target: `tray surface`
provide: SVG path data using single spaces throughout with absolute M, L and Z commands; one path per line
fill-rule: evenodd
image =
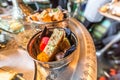
M 92 39 L 90 35 L 83 25 L 75 19 L 74 18 L 70 18 L 69 21 L 69 28 L 74 32 L 77 37 L 78 41 L 78 46 L 76 52 L 75 58 L 74 59 L 70 64 L 59 71 L 60 72 L 56 80 L 96 80 L 97 78 L 97 69 L 96 54 L 94 44 Z M 36 66 L 34 66 L 34 61 L 29 57 L 27 52 L 23 50 L 17 48 L 15 49 L 11 48 L 8 50 L 2 50 L 0 53 L 0 68 L 1 68 L 5 69 L 9 71 L 10 70 L 20 73 L 23 73 L 23 77 L 27 80 L 35 80 L 38 78 L 36 77 L 41 77 L 41 75 L 34 75 L 40 70 L 41 72 L 41 68 L 37 69 L 39 68 Z M 39 78 L 39 80 L 43 80 L 41 79 Z
M 2 69 L 6 71 L 7 72 L 12 71 L 13 72 L 22 73 L 24 78 L 26 79 L 24 80 L 34 80 L 34 64 L 33 60 L 29 57 L 26 51 L 19 49 L 9 49 L 11 50 L 7 50 L 0 52 L 0 69 L 2 70 Z M 0 71 L 1 73 L 2 71 Z

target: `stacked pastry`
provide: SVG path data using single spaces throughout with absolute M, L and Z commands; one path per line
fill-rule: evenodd
M 62 11 L 63 10 L 58 9 L 60 8 L 51 9 L 49 8 L 44 10 L 40 13 L 38 12 L 33 14 L 29 16 L 28 15 L 27 21 L 30 22 L 29 19 L 29 18 L 33 20 L 34 21 L 48 22 L 56 21 L 60 21 L 64 19 L 64 15 Z
M 64 54 L 64 53 L 59 50 L 63 49 L 61 50 L 64 51 L 70 48 L 71 47 L 69 42 L 67 38 L 65 36 L 65 31 L 64 30 L 54 29 L 53 33 L 48 41 L 44 41 L 44 42 L 48 42 L 47 43 L 43 50 L 37 57 L 38 60 L 45 62 L 52 61 L 57 54 L 57 53 L 61 53 L 60 52 Z M 43 43 L 41 41 L 40 48 L 41 49 Z

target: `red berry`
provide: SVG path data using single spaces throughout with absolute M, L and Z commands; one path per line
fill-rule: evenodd
M 39 46 L 41 52 L 42 51 L 43 51 L 49 40 L 49 37 L 43 37 L 41 40 L 41 42 Z
M 98 79 L 101 80 L 107 80 L 105 76 L 102 76 Z

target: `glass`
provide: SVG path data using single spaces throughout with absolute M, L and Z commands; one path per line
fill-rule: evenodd
M 0 20 L 0 26 L 1 24 L 0 29 L 1 30 L 6 33 L 6 35 L 10 36 L 12 39 L 13 40 L 14 40 L 18 47 L 25 49 L 27 49 L 27 44 L 32 36 L 38 31 L 35 29 L 34 30 L 34 25 L 31 24 L 24 21 L 25 22 L 18 20 L 7 20 L 9 21 L 5 20 Z
M 40 40 L 39 39 L 42 31 L 39 32 L 32 37 L 28 44 L 27 49 L 29 54 L 38 65 L 45 69 L 46 73 L 47 71 L 48 73 L 46 77 L 47 80 L 54 80 L 57 76 L 57 72 L 62 68 L 67 65 L 74 59 L 75 51 L 75 50 L 70 54 L 67 56 L 57 61 L 44 62 L 37 60 L 37 54 L 39 53 L 38 49 L 40 48 L 38 46 L 40 45 L 37 43 L 40 43 Z M 74 43 L 76 47 L 77 45 L 77 41 L 76 37 L 74 33 L 72 33 L 71 36 L 71 40 L 73 43 L 73 45 Z M 49 30 L 53 30 L 55 28 L 48 28 Z M 60 29 L 64 29 L 62 28 L 57 28 Z

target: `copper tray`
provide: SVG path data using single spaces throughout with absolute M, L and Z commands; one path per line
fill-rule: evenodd
M 97 67 L 96 54 L 94 44 L 92 39 L 89 33 L 82 24 L 75 19 L 74 18 L 70 18 L 69 21 L 69 27 L 76 35 L 78 40 L 78 44 L 77 51 L 75 58 L 68 66 L 61 70 L 59 75 L 58 76 L 56 80 L 96 80 L 97 78 Z M 3 68 L 8 70 L 12 70 L 18 72 L 23 73 L 25 79 L 28 80 L 37 80 L 37 76 L 42 77 L 42 76 L 37 74 L 41 69 L 40 67 L 39 69 L 36 63 L 34 65 L 34 61 L 29 57 L 27 52 L 23 50 L 19 49 L 13 49 L 11 45 L 11 48 L 8 50 L 4 50 L 0 52 L 0 68 Z M 40 77 L 39 80 L 41 80 Z

